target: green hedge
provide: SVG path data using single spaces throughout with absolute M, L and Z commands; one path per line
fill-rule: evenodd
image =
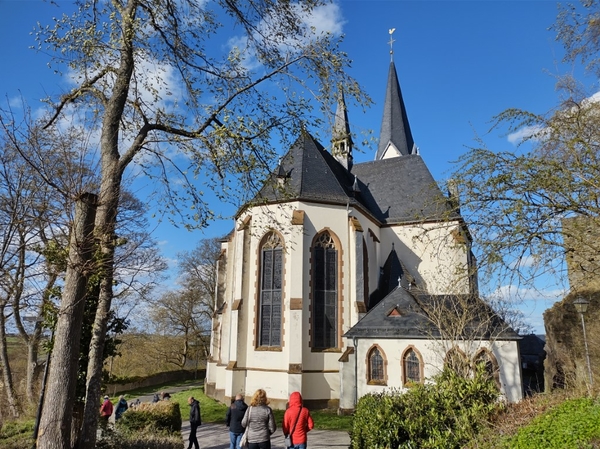
M 103 436 L 96 444 L 95 449 L 181 449 L 182 445 L 181 435 L 170 434 L 150 433 L 143 431 L 121 431 L 119 432 L 106 432 Z M 32 448 L 29 445 L 28 449 Z
M 567 400 L 551 411 L 536 418 L 528 425 L 520 429 L 515 436 L 506 441 L 505 448 L 516 449 L 581 449 L 596 448 L 600 446 L 600 404 L 597 399 L 585 398 Z
M 481 367 L 472 378 L 464 378 L 449 370 L 444 371 L 433 379 L 434 383 L 424 385 L 418 384 L 404 392 L 393 390 L 383 393 L 367 395 L 361 398 L 357 405 L 351 435 L 351 449 L 375 449 L 395 448 L 404 449 L 457 449 L 470 440 L 492 414 L 502 406 L 497 388 Z
M 156 403 L 142 403 L 138 406 L 129 408 L 116 423 L 118 429 L 125 429 L 133 431 L 137 431 L 147 429 L 160 432 L 175 433 L 181 432 L 182 422 L 180 407 L 177 402 L 167 401 L 160 401 Z

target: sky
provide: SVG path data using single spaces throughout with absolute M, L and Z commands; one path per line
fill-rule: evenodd
M 469 1 L 337 0 L 334 7 L 315 20 L 346 35 L 342 47 L 353 61 L 350 72 L 375 102 L 366 112 L 349 104 L 349 118 L 354 133 L 371 130 L 378 135 L 390 58 L 389 29 L 394 28 L 393 55 L 414 139 L 425 162 L 436 179 L 441 182 L 449 176 L 454 162 L 481 137 L 492 150 L 514 149 L 514 142 L 498 131 L 489 132 L 492 117 L 508 108 L 520 108 L 541 114 L 558 104 L 555 76 L 580 71 L 580 67 L 562 64 L 563 48 L 549 28 L 556 20 L 558 3 L 548 0 L 527 1 L 475 0 Z M 42 97 L 64 91 L 65 80 L 56 76 L 47 67 L 49 56 L 29 49 L 35 42 L 31 31 L 37 22 L 50 24 L 50 19 L 72 2 L 56 0 L 52 3 L 36 0 L 0 0 L 0 62 L 0 101 L 5 103 L 22 95 L 33 108 Z M 218 220 L 202 232 L 189 232 L 163 221 L 154 232 L 165 257 L 173 262 L 178 252 L 188 250 L 201 238 L 225 235 L 232 227 L 232 220 Z M 543 333 L 542 312 L 556 299 L 550 294 L 551 299 L 530 301 L 522 306 L 527 320 L 537 333 Z M 354 160 L 359 162 L 374 159 L 374 149 L 358 149 Z M 224 216 L 235 212 L 231 207 L 222 207 Z

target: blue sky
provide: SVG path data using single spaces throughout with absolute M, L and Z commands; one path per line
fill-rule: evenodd
M 437 180 L 443 181 L 452 169 L 452 163 L 481 137 L 490 148 L 500 150 L 513 146 L 498 130 L 488 135 L 491 118 L 507 108 L 515 107 L 543 113 L 558 104 L 554 76 L 580 70 L 561 63 L 563 49 L 548 29 L 557 17 L 557 2 L 544 0 L 532 1 L 467 1 L 339 0 L 326 19 L 346 35 L 343 47 L 353 61 L 350 71 L 375 102 L 366 113 L 350 105 L 349 115 L 355 134 L 369 129 L 378 134 L 390 57 L 388 29 L 395 28 L 394 57 L 414 138 L 424 160 Z M 0 92 L 3 103 L 22 95 L 33 108 L 42 97 L 64 91 L 65 80 L 55 76 L 46 66 L 48 56 L 28 49 L 35 44 L 31 31 L 36 22 L 50 23 L 50 18 L 69 6 L 70 2 L 58 0 L 55 5 L 38 0 L 0 0 L 0 61 Z M 163 222 L 155 232 L 166 257 L 173 259 L 178 251 L 187 250 L 200 238 L 224 235 L 232 226 L 231 221 L 218 221 L 204 232 L 192 234 Z M 536 300 L 523 307 L 537 333 L 543 330 L 541 314 L 552 302 Z M 357 161 L 371 160 L 375 155 L 371 149 L 354 155 Z M 226 208 L 223 213 L 230 213 L 232 208 Z

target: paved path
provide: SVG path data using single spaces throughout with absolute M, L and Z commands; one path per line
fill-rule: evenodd
M 223 424 L 214 424 L 210 423 L 201 425 L 198 429 L 197 436 L 201 449 L 229 449 L 229 432 L 227 427 Z M 348 433 L 344 431 L 340 431 L 320 430 L 314 429 L 308 433 L 308 447 L 311 449 L 331 448 L 348 449 L 350 443 L 350 439 Z M 272 449 L 280 449 L 284 448 L 283 443 L 284 439 L 280 429 L 278 429 L 272 438 Z M 190 428 L 189 421 L 182 422 L 182 434 L 186 449 Z
M 197 435 L 201 449 L 229 449 L 229 429 L 223 424 L 218 424 L 209 423 L 201 425 L 198 429 Z M 334 431 L 313 429 L 308 435 L 308 447 L 312 449 L 333 448 L 348 449 L 350 444 L 350 439 L 348 433 L 344 431 Z M 272 449 L 284 449 L 283 443 L 284 438 L 280 428 L 278 428 L 274 436 L 272 436 Z M 183 421 L 182 426 L 182 435 L 184 443 L 186 449 L 189 435 L 190 428 L 189 421 Z M 201 382 L 196 385 L 189 385 L 178 387 L 170 387 L 164 389 L 170 393 L 183 391 L 203 385 Z M 139 396 L 140 402 L 150 402 L 152 399 L 152 395 Z M 133 399 L 128 399 L 129 403 Z

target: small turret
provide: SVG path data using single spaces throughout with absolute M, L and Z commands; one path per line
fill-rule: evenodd
M 353 144 L 351 136 L 347 112 L 343 91 L 340 91 L 335 117 L 334 125 L 332 133 L 332 154 L 349 172 L 351 169 L 353 164 L 352 147 Z

